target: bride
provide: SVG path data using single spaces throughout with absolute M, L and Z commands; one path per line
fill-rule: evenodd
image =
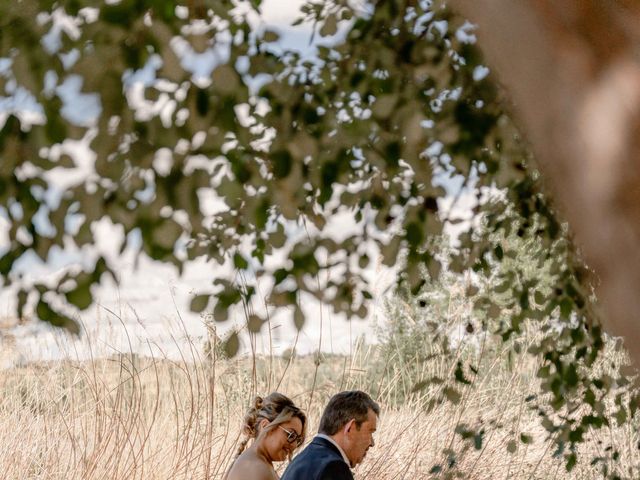
M 225 477 L 225 480 L 278 480 L 278 476 L 273 467 L 273 462 L 279 462 L 291 457 L 293 451 L 303 443 L 305 435 L 306 416 L 289 398 L 282 394 L 275 392 L 264 398 L 256 397 L 253 407 L 249 409 L 244 419 L 243 432 L 246 438 L 241 444 L 238 450 L 238 455 Z M 250 439 L 254 439 L 251 446 L 245 450 L 246 446 Z

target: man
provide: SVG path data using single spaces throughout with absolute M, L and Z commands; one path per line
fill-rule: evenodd
M 378 417 L 380 409 L 377 403 L 367 394 L 361 391 L 344 391 L 332 396 L 324 411 L 320 423 L 318 435 L 312 441 L 288 466 L 281 480 L 354 480 L 350 468 L 354 467 L 362 461 L 368 449 L 374 445 L 373 434 L 376 430 Z

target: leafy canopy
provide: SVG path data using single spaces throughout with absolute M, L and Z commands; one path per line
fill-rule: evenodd
M 2 88 L 14 107 L 7 109 L 1 136 L 3 166 L 0 186 L 3 214 L 9 225 L 9 248 L 3 252 L 0 272 L 7 283 L 14 280 L 13 265 L 29 250 L 46 260 L 51 250 L 67 241 L 81 248 L 95 244 L 91 226 L 104 217 L 141 237 L 141 251 L 154 259 L 178 265 L 203 256 L 221 264 L 230 258 L 237 269 L 263 273 L 270 255 L 285 244 L 288 224 L 304 225 L 309 234 L 287 249 L 288 262 L 270 273 L 275 279 L 273 303 L 295 303 L 297 289 L 307 290 L 345 312 L 365 316 L 369 294 L 360 274 L 369 261 L 364 245 L 376 243 L 385 264 L 394 265 L 401 247 L 408 250 L 407 280 L 417 286 L 419 264 L 436 274 L 440 264 L 429 251 L 429 238 L 441 231 L 444 218 L 438 202 L 446 193 L 433 179 L 438 170 L 442 179 L 460 174 L 478 186 L 492 184 L 512 166 L 522 169 L 523 158 L 504 155 L 515 136 L 500 108 L 495 86 L 488 78 L 473 80 L 482 60 L 475 46 L 458 33 L 468 27 L 445 10 L 431 11 L 427 2 L 386 2 L 356 11 L 345 3 L 319 2 L 309 4 L 303 12 L 320 36 L 334 35 L 339 27 L 348 33 L 345 42 L 317 46 L 317 58 L 310 60 L 276 45 L 277 32 L 251 28 L 249 20 L 257 8 L 220 1 L 190 3 L 185 7 L 169 1 L 65 2 L 24 1 L 21 9 L 2 6 Z M 109 271 L 107 262 L 99 258 L 94 271 L 65 278 L 54 292 L 82 310 L 91 303 L 90 287 Z M 53 180 L 65 172 L 78 173 L 80 160 L 69 154 L 72 139 L 84 139 L 95 153 L 95 162 L 63 190 Z M 224 320 L 227 308 L 254 295 L 251 287 L 239 292 L 232 282 L 220 280 L 215 303 L 216 319 Z M 348 212 L 357 226 L 355 233 L 337 242 L 323 227 L 336 212 Z M 206 78 L 195 75 L 180 55 L 213 52 L 221 59 Z M 311 279 L 340 263 L 340 277 L 321 285 Z M 212 212 L 202 200 L 209 190 L 223 203 Z M 35 114 L 25 115 L 19 108 L 18 96 L 30 98 Z M 201 311 L 210 305 L 200 296 L 192 306 Z M 134 81 L 143 68 L 148 73 L 142 87 Z M 45 304 L 45 286 L 40 285 L 38 305 Z M 73 109 L 74 101 L 86 109 L 79 116 Z M 60 31 L 59 42 L 47 38 L 53 31 Z M 68 96 L 70 84 L 80 88 Z

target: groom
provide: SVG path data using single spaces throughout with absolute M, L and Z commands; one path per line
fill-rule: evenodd
M 308 446 L 289 464 L 281 480 L 354 480 L 350 468 L 354 467 L 362 461 L 368 449 L 374 445 L 373 434 L 376 430 L 377 420 L 380 410 L 378 405 L 367 393 L 360 391 L 344 391 L 333 396 L 327 405 L 321 419 L 318 434 Z

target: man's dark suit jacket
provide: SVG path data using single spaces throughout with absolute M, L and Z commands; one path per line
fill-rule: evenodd
M 294 458 L 285 471 L 281 480 L 353 480 L 353 476 L 349 467 L 345 462 L 341 454 L 334 444 L 323 438 L 316 437 L 301 453 Z

